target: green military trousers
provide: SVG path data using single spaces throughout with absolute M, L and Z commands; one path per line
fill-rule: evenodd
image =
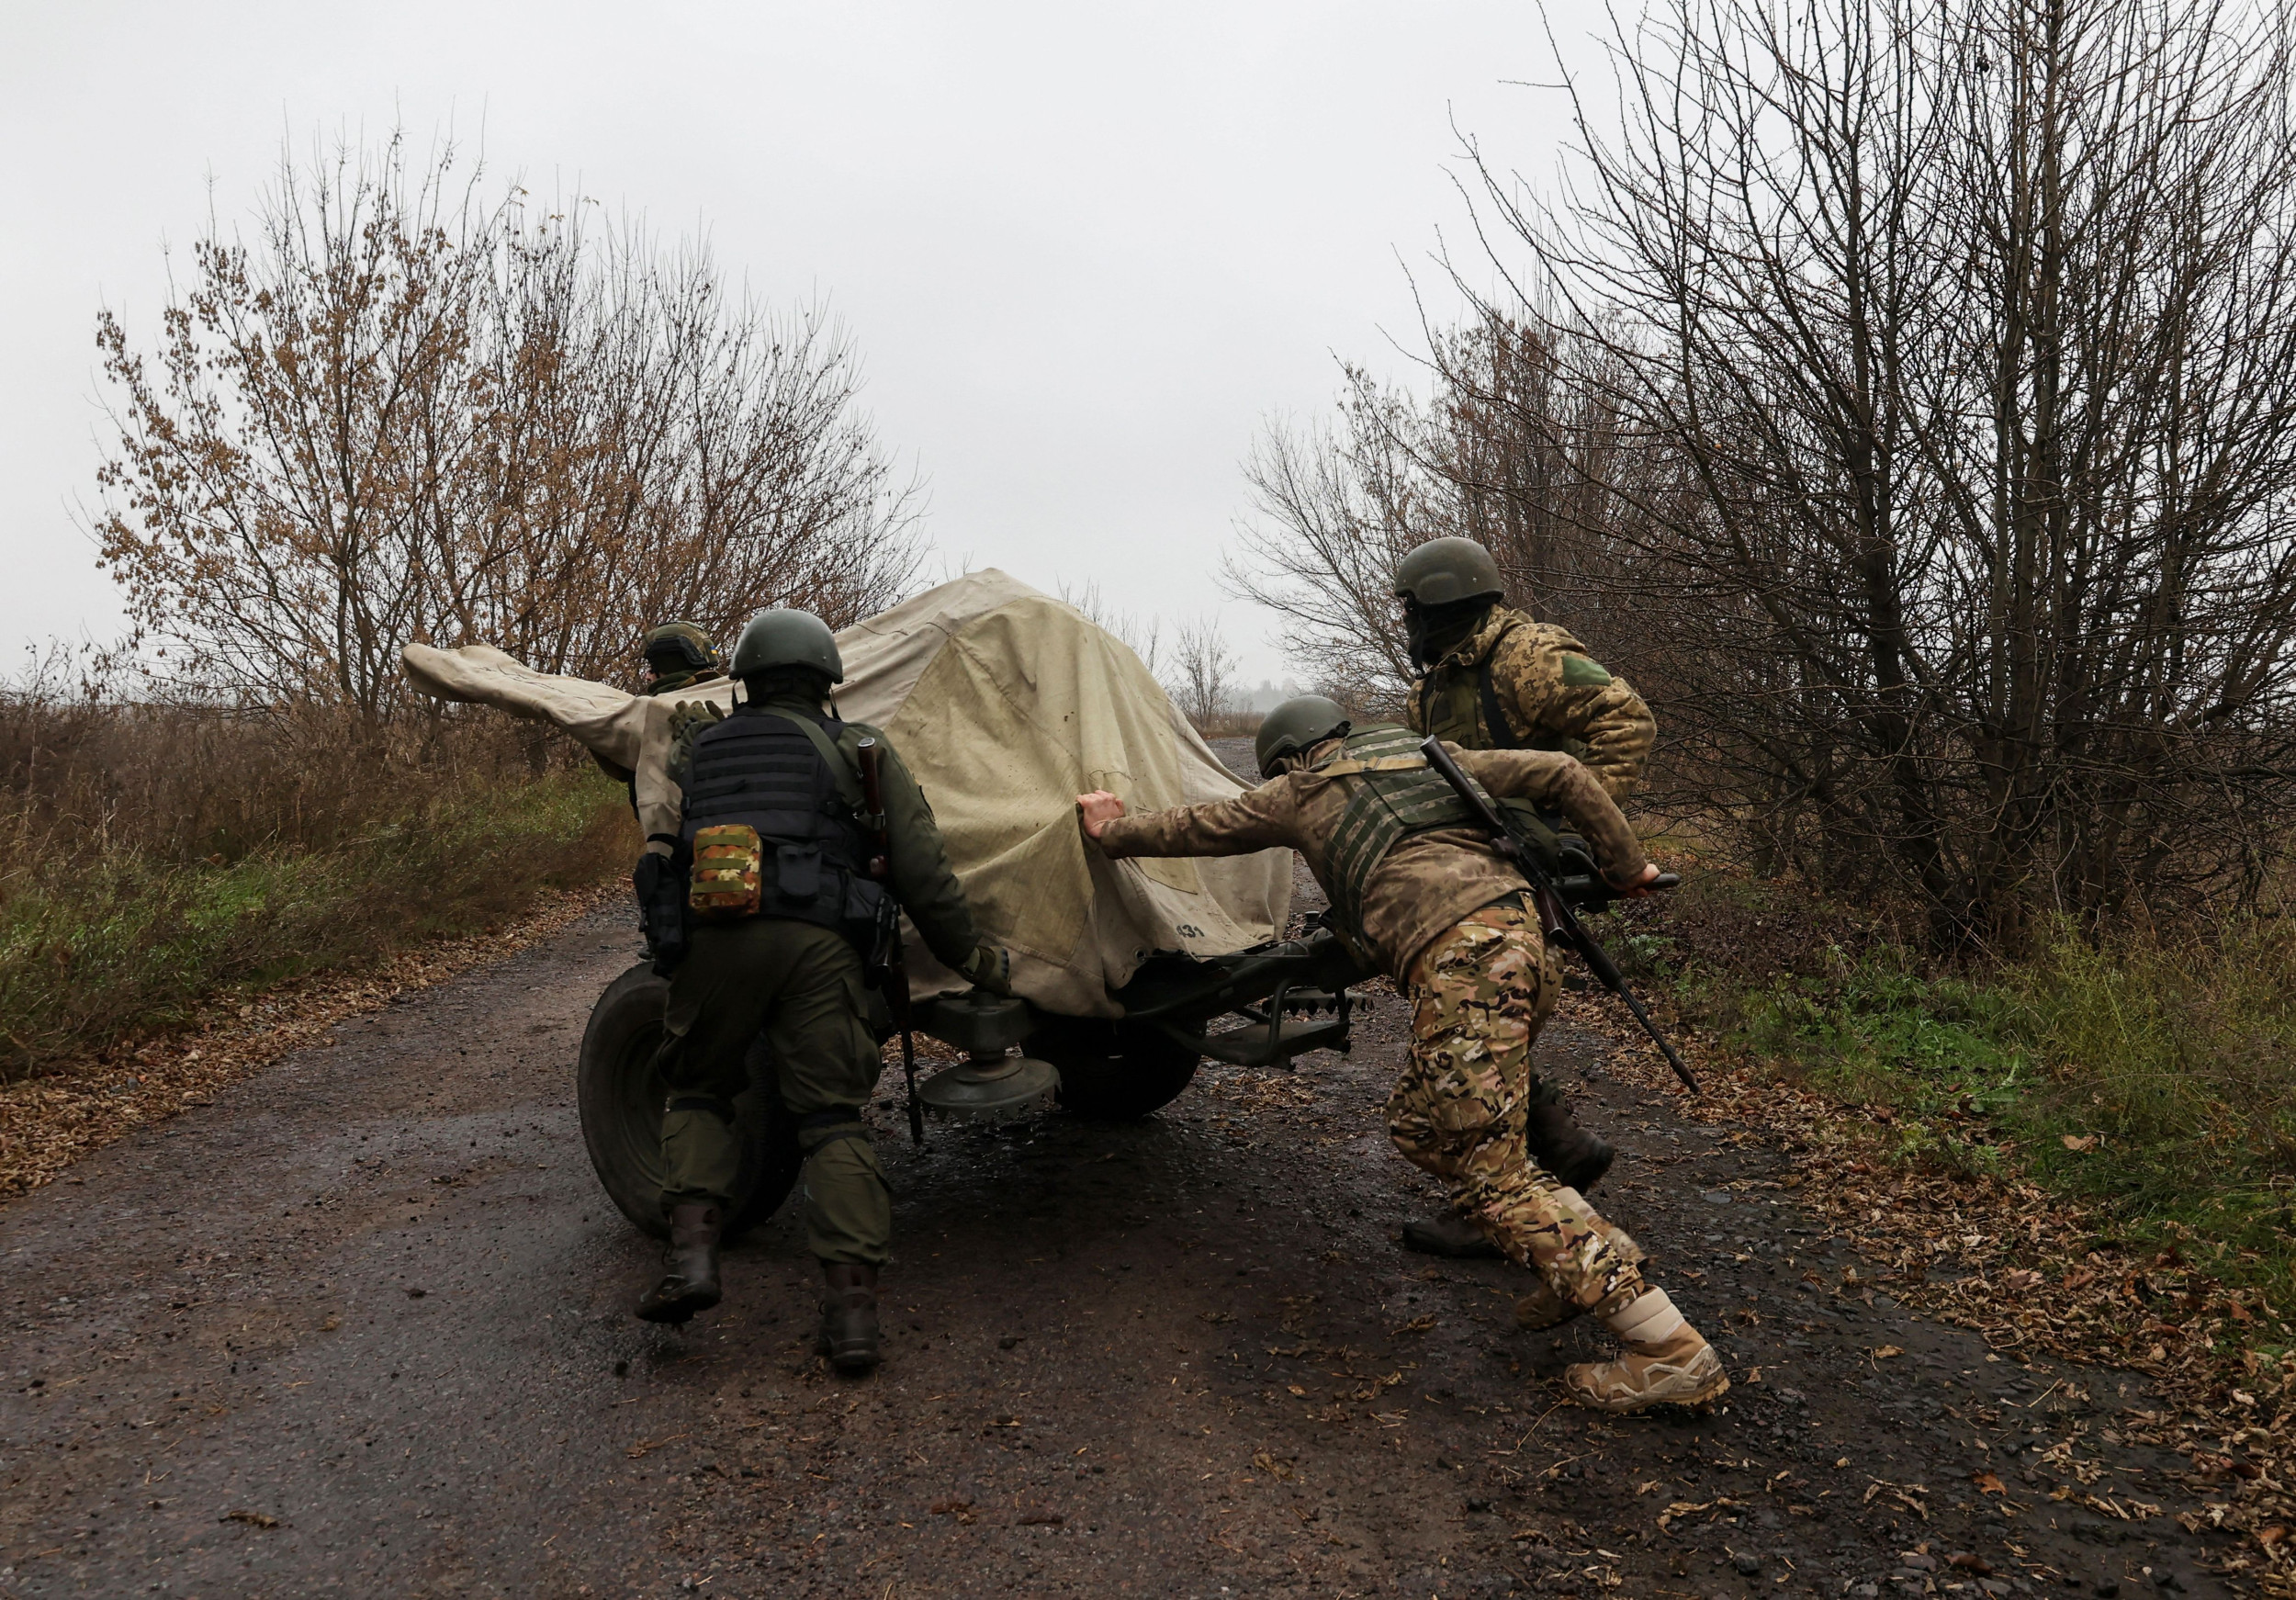
M 872 1092 L 882 1068 L 877 1043 L 867 1020 L 861 959 L 846 938 L 811 924 L 777 918 L 696 927 L 689 953 L 671 976 L 658 1066 L 669 1092 L 662 1134 L 666 1173 L 662 1204 L 729 1201 L 740 1155 L 732 1123 L 732 1099 L 748 1087 L 746 1054 L 761 1028 L 769 1039 L 782 1102 L 799 1122 L 810 1247 L 824 1261 L 880 1266 L 890 1256 L 891 1196 L 859 1110 Z

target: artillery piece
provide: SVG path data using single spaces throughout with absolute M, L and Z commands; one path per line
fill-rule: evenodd
M 1113 997 L 1124 1009 L 1116 1019 L 1070 1017 L 976 990 L 919 1003 L 915 1015 L 919 1030 L 962 1053 L 963 1059 L 925 1079 L 920 1091 L 928 1108 L 946 1117 L 999 1119 L 1034 1112 L 1050 1101 L 1070 1115 L 1100 1120 L 1136 1120 L 1177 1098 L 1206 1056 L 1237 1065 L 1271 1067 L 1313 1049 L 1348 1050 L 1354 986 L 1367 976 L 1336 936 L 1321 931 L 1210 958 L 1166 952 L 1153 955 Z M 654 1068 L 667 984 L 641 962 L 610 983 L 593 1008 L 580 1050 L 577 1096 L 585 1141 L 600 1180 L 623 1215 L 645 1233 L 662 1237 L 660 1126 L 666 1090 Z M 802 1163 L 794 1123 L 773 1093 L 770 1054 L 762 1037 L 750 1048 L 750 1087 L 735 1099 L 736 1125 L 745 1155 L 726 1226 L 729 1237 L 771 1217 L 794 1187 Z

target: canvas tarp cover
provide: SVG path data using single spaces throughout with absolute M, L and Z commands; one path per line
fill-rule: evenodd
M 1086 847 L 1074 815 L 1075 794 L 1106 787 L 1140 810 L 1225 798 L 1244 786 L 1213 754 L 1133 652 L 1069 606 L 991 569 L 945 584 L 838 635 L 848 679 L 836 692 L 841 715 L 881 727 L 924 789 L 986 937 L 1012 950 L 1016 990 L 1046 1008 L 1075 1015 L 1117 1015 L 1121 1007 L 1109 997 L 1153 951 L 1225 954 L 1273 938 L 1287 916 L 1291 869 L 1289 851 L 1223 859 L 1109 862 Z M 484 704 L 561 727 L 609 766 L 634 773 L 642 828 L 648 834 L 675 832 L 680 795 L 666 772 L 669 718 L 678 700 L 732 701 L 730 684 L 653 700 L 586 680 L 539 673 L 482 645 L 446 650 L 410 644 L 402 659 L 417 687 L 449 700 Z M 963 986 L 911 940 L 913 986 L 919 997 Z

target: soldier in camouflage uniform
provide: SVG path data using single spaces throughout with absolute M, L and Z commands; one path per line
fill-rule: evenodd
M 1393 590 L 1401 603 L 1414 663 L 1423 669 L 1407 702 L 1410 727 L 1469 749 L 1561 749 L 1580 759 L 1613 801 L 1623 801 L 1639 782 L 1655 739 L 1655 722 L 1639 694 L 1591 657 L 1570 632 L 1504 605 L 1502 576 L 1486 548 L 1471 539 L 1446 536 L 1417 546 L 1398 565 Z M 1577 1126 L 1558 1088 L 1533 1074 L 1525 1099 L 1526 1135 L 1536 1157 L 1581 1192 L 1592 1191 L 1613 1161 L 1613 1147 Z M 1406 1246 L 1438 1256 L 1488 1256 L 1491 1247 L 1465 1218 L 1413 1219 L 1403 1227 Z
M 1625 1341 L 1620 1359 L 1570 1367 L 1564 1380 L 1574 1399 L 1600 1409 L 1626 1412 L 1662 1403 L 1705 1403 L 1729 1387 L 1717 1356 L 1642 1273 L 1642 1253 L 1583 1198 L 1526 1151 L 1522 1113 L 1536 1033 L 1554 1002 L 1559 969 L 1535 914 L 1523 904 L 1527 885 L 1400 726 L 1378 724 L 1355 732 L 1336 704 L 1309 696 L 1271 712 L 1260 733 L 1261 786 L 1230 800 L 1127 817 L 1121 799 L 1104 791 L 1078 797 L 1084 830 L 1109 857 L 1238 854 L 1285 845 L 1299 851 L 1330 897 L 1337 924 L 1359 954 L 1392 975 L 1412 1007 L 1412 1050 L 1386 1108 L 1390 1136 L 1408 1159 L 1450 1183 L 1456 1206 L 1509 1259 L 1537 1271 L 1541 1284 L 1517 1310 L 1525 1325 L 1546 1326 L 1591 1312 Z M 1615 887 L 1631 894 L 1656 873 L 1622 816 L 1588 768 L 1562 751 L 1458 751 L 1458 764 L 1494 796 L 1522 797 L 1559 808 L 1582 830 Z

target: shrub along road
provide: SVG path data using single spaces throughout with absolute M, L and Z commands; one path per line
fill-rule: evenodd
M 1714 1414 L 1610 1419 L 1557 1404 L 1552 1375 L 1600 1345 L 1592 1329 L 1528 1335 L 1512 1327 L 1513 1269 L 1408 1256 L 1391 1236 L 1429 1189 L 1385 1144 L 1377 1116 L 1401 1045 L 1399 1003 L 1377 997 L 1353 1056 L 1313 1055 L 1293 1073 L 1207 1069 L 1180 1101 L 1142 1124 L 939 1128 L 912 1154 L 890 1098 L 874 1111 L 897 1194 L 900 1259 L 887 1274 L 888 1361 L 872 1380 L 838 1381 L 808 1354 L 813 1274 L 787 1211 L 731 1254 L 728 1303 L 679 1334 L 629 1317 L 653 1253 L 607 1206 L 588 1168 L 572 1110 L 571 1059 L 591 999 L 635 954 L 619 908 L 356 1022 L 166 1125 L 137 1132 L 0 1211 L 6 1388 L 0 1392 L 0 1595 L 975 1594 L 1657 1594 L 2227 1592 L 2205 1569 L 2224 1536 L 2185 1532 L 2178 1459 L 2120 1442 L 2119 1414 L 2147 1404 L 2140 1379 L 1992 1358 L 1977 1335 L 1919 1320 L 1866 1285 L 1874 1273 L 1773 1187 L 1784 1159 L 1747 1131 L 1696 1125 L 1603 1073 L 1600 1038 L 1560 1028 L 1545 1048 L 1626 1155 L 1602 1192 L 1739 1380 Z

